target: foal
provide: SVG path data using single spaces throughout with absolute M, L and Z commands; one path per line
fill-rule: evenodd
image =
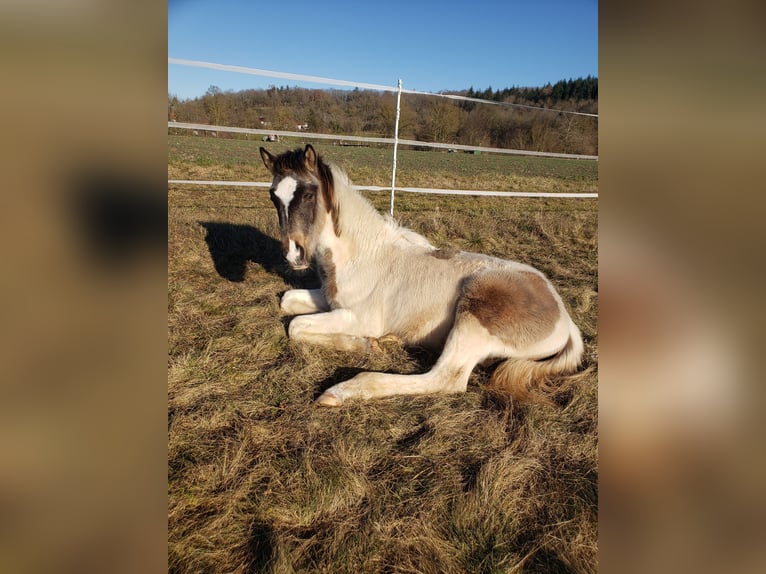
M 429 373 L 410 375 L 364 372 L 325 391 L 316 401 L 323 406 L 339 406 L 349 398 L 368 399 L 400 394 L 452 393 L 465 391 L 470 373 L 477 363 L 492 359 L 504 360 L 494 372 L 491 382 L 519 399 L 528 396 L 530 390 L 557 375 L 573 373 L 580 364 L 583 348 L 580 332 L 568 314 L 558 293 L 543 274 L 529 265 L 488 256 L 434 247 L 423 237 L 380 215 L 365 198 L 353 190 L 345 172 L 324 162 L 311 145 L 276 156 L 260 147 L 261 157 L 274 178 L 269 193 L 278 213 L 283 253 L 292 269 L 307 269 L 313 261 L 321 279 L 322 289 L 292 289 L 281 298 L 281 311 L 294 316 L 287 331 L 292 340 L 363 352 L 377 347 L 377 339 L 391 334 L 406 343 L 443 351 Z

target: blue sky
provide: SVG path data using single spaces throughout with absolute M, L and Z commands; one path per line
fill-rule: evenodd
M 423 91 L 498 88 L 514 86 L 538 86 L 564 79 L 598 75 L 598 0 L 440 0 L 400 0 L 374 1 L 329 0 L 245 1 L 223 0 L 168 0 L 168 53 L 170 57 L 393 86 L 401 77 L 404 88 Z M 184 99 L 200 96 L 213 84 L 225 91 L 283 85 L 330 88 L 301 82 L 168 64 L 168 92 Z

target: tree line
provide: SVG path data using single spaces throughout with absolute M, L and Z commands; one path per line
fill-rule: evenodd
M 502 102 L 507 101 L 511 98 L 519 98 L 537 105 L 542 104 L 554 105 L 561 101 L 598 101 L 598 79 L 589 75 L 585 78 L 561 80 L 552 85 L 548 83 L 543 87 L 530 88 L 526 87 L 514 87 L 493 91 L 491 87 L 481 91 L 474 90 L 473 87 L 469 88 L 464 95 L 480 99 Z
M 369 90 L 309 89 L 287 86 L 237 91 L 223 91 L 212 85 L 203 96 L 184 100 L 168 94 L 168 119 L 183 122 L 291 131 L 300 130 L 327 134 L 391 137 L 395 128 L 396 94 Z M 423 141 L 565 153 L 598 154 L 598 131 L 597 118 L 510 106 L 501 106 L 418 95 L 403 94 L 399 130 L 400 138 Z M 589 77 L 565 80 L 538 88 L 470 89 L 446 93 L 499 102 L 598 114 L 598 79 Z

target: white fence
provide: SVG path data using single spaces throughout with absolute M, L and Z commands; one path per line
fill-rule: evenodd
M 356 142 L 377 143 L 393 145 L 391 187 L 367 186 L 355 186 L 356 189 L 377 191 L 390 190 L 390 214 L 393 215 L 395 191 L 434 194 L 521 197 L 598 198 L 598 193 L 566 193 L 514 192 L 396 187 L 397 148 L 401 145 L 493 153 L 560 158 L 591 161 L 598 160 L 598 156 L 577 154 L 568 154 L 462 145 L 458 144 L 398 139 L 401 93 L 423 95 L 495 105 L 509 106 L 575 115 L 599 117 L 594 114 L 477 99 L 458 95 L 430 93 L 403 89 L 401 79 L 396 87 L 334 79 L 205 62 L 168 58 L 168 64 L 197 67 L 300 81 L 393 92 L 397 92 L 397 102 L 394 138 L 385 138 L 286 131 L 280 131 L 168 121 L 168 127 L 198 131 L 223 132 L 333 140 L 344 142 Z M 266 187 L 271 183 L 261 182 L 214 181 L 196 180 L 168 180 L 170 184 Z

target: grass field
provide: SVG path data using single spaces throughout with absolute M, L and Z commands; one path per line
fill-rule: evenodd
M 474 154 L 418 151 L 401 149 L 397 158 L 397 184 L 406 187 L 427 187 L 511 191 L 597 192 L 597 162 L 491 154 Z M 299 141 L 263 144 L 258 141 L 205 137 L 169 136 L 169 179 L 206 179 L 267 181 L 269 176 L 258 155 L 258 149 L 262 144 L 275 154 L 301 145 Z M 321 141 L 314 144 L 321 154 L 326 150 L 327 158 L 348 168 L 353 181 L 358 184 L 382 186 L 390 185 L 392 150 L 389 148 L 335 146 Z
M 425 372 L 436 358 L 426 352 L 387 343 L 382 354 L 358 355 L 289 343 L 278 305 L 279 295 L 292 286 L 317 285 L 315 276 L 291 274 L 282 262 L 277 237 L 276 215 L 265 190 L 170 186 L 168 287 L 169 353 L 168 399 L 169 565 L 170 572 L 425 572 L 595 572 L 597 568 L 597 208 L 595 200 L 482 198 L 401 194 L 397 199 L 397 218 L 438 245 L 483 252 L 530 263 L 545 272 L 557 286 L 584 336 L 586 351 L 583 372 L 568 379 L 552 406 L 512 404 L 486 387 L 492 369 L 476 369 L 465 394 L 394 398 L 366 403 L 353 401 L 339 409 L 317 409 L 311 403 L 325 388 L 362 370 Z M 401 155 L 399 184 L 457 188 L 597 191 L 597 166 L 594 162 L 409 151 Z M 169 178 L 268 180 L 257 153 L 260 142 L 169 136 Z M 390 149 L 344 148 L 318 143 L 315 147 L 328 159 L 343 164 L 356 184 L 387 185 Z M 387 193 L 366 194 L 380 210 L 388 209 Z M 269 143 L 269 150 L 280 151 L 286 146 Z

